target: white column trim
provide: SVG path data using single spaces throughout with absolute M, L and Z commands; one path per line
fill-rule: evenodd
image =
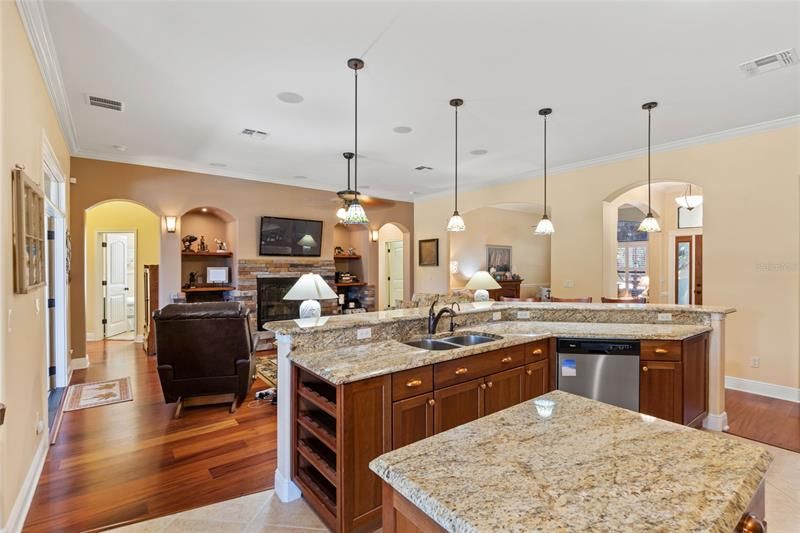
M 278 376 L 277 433 L 277 466 L 274 484 L 276 496 L 283 502 L 289 502 L 300 498 L 302 493 L 295 483 L 291 480 L 292 464 L 292 451 L 291 447 L 292 423 L 291 415 L 293 406 L 292 401 L 291 380 L 291 363 L 287 356 L 291 350 L 291 335 L 276 335 L 277 347 Z

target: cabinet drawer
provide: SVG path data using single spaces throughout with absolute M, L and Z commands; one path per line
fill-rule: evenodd
M 525 354 L 525 363 L 531 363 L 542 359 L 546 359 L 549 355 L 549 339 L 545 339 L 527 344 L 524 346 Z
M 436 388 L 444 387 L 486 376 L 490 374 L 515 367 L 524 364 L 524 346 L 516 346 L 509 348 L 488 352 L 441 363 L 434 364 L 434 383 Z
M 641 360 L 672 361 L 681 361 L 682 353 L 682 343 L 679 341 L 641 341 Z
M 433 391 L 433 366 L 426 366 L 398 372 L 392 374 L 392 401 L 400 400 Z

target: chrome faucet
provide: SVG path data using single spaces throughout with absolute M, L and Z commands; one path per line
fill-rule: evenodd
M 436 313 L 434 312 L 435 306 L 438 301 L 438 295 L 430 307 L 428 317 L 428 335 L 434 335 L 438 326 L 439 321 L 444 314 L 448 314 L 451 318 L 451 327 L 453 324 L 452 318 L 456 316 L 456 312 L 450 307 L 443 307 Z

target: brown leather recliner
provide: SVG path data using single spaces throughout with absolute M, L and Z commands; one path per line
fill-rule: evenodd
M 174 416 L 179 417 L 183 405 L 198 405 L 231 401 L 231 412 L 235 411 L 237 403 L 246 396 L 254 379 L 255 367 L 254 347 L 248 318 L 249 310 L 240 302 L 209 302 L 188 304 L 170 304 L 154 313 L 156 339 L 157 369 L 166 403 L 179 402 Z

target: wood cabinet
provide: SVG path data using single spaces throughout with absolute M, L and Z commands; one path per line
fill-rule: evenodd
M 484 392 L 486 388 L 483 378 L 473 380 L 434 391 L 434 433 L 439 433 L 477 419 L 484 415 Z
M 528 400 L 539 396 L 552 390 L 548 385 L 548 367 L 549 369 L 548 359 L 543 359 L 527 365 L 525 365 L 524 388 L 523 400 Z
M 489 290 L 490 298 L 496 301 L 500 301 L 501 297 L 516 298 L 520 298 L 521 290 L 521 284 L 523 280 L 506 280 L 502 281 L 497 281 L 501 288 Z
M 518 367 L 506 371 L 490 375 L 485 378 L 485 385 L 484 414 L 491 414 L 515 405 L 524 401 L 525 391 L 526 376 L 524 367 Z
M 668 361 L 640 361 L 640 413 L 675 422 L 679 422 L 681 417 L 681 394 L 682 386 L 681 363 Z
M 434 414 L 435 402 L 433 393 L 428 393 L 394 402 L 392 409 L 392 448 L 396 449 L 434 435 Z

